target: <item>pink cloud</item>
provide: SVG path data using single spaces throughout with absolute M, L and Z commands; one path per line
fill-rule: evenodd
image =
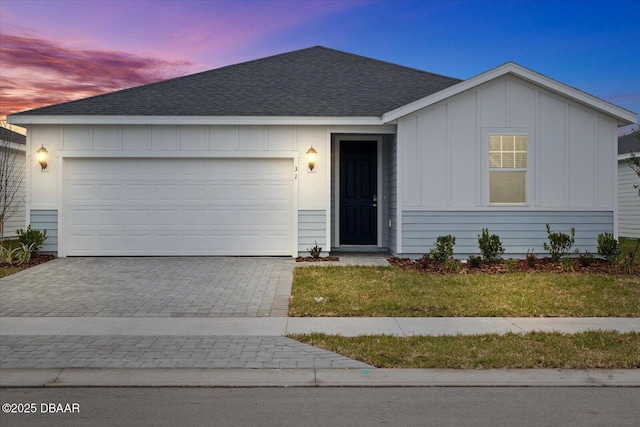
M 187 74 L 194 64 L 192 62 L 139 56 L 120 51 L 80 49 L 71 49 L 52 41 L 0 33 L 0 61 L 3 65 L 0 83 L 0 116 L 24 110 L 127 88 Z

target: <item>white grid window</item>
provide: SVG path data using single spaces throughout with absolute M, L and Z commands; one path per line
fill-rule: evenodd
M 490 134 L 489 139 L 489 199 L 491 204 L 527 204 L 527 135 L 519 134 Z

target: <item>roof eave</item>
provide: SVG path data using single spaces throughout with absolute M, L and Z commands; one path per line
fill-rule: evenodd
M 363 117 L 301 116 L 156 116 L 98 115 L 35 115 L 21 114 L 19 115 L 9 115 L 7 119 L 9 123 L 20 125 L 47 124 L 81 124 L 124 125 L 254 125 L 361 125 L 377 126 L 385 124 L 380 117 L 370 116 Z
M 579 103 L 584 104 L 616 119 L 619 127 L 637 123 L 638 118 L 637 114 L 564 84 L 514 63 L 510 62 L 426 97 L 383 114 L 382 119 L 384 123 L 392 122 L 402 117 L 468 90 L 505 75 L 511 74 L 569 98 Z

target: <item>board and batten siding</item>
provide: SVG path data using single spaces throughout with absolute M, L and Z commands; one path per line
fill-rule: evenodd
M 637 189 L 632 186 L 636 185 L 640 185 L 640 179 L 630 166 L 626 160 L 618 162 L 618 207 L 619 211 L 618 218 L 618 233 L 620 237 L 635 238 L 640 238 L 640 196 Z
M 36 162 L 30 162 L 28 197 L 27 205 L 33 210 L 64 209 L 58 204 L 65 199 L 59 184 L 65 180 L 65 162 L 69 159 L 96 158 L 121 158 L 144 159 L 148 158 L 183 159 L 228 159 L 241 158 L 258 159 L 283 158 L 292 159 L 291 175 L 294 179 L 294 207 L 303 210 L 329 210 L 330 190 L 327 184 L 329 177 L 330 131 L 328 126 L 259 125 L 154 125 L 100 124 L 72 124 L 58 125 L 37 124 L 28 126 L 27 143 L 30 152 L 43 144 L 49 152 L 49 168 L 43 174 Z M 307 170 L 305 154 L 311 145 L 318 151 L 318 160 L 312 174 Z M 60 240 L 63 245 L 66 235 L 60 235 Z M 297 240 L 292 245 L 292 253 L 297 246 Z
M 483 226 L 498 234 L 506 243 L 506 256 L 518 256 L 532 248 L 539 252 L 546 234 L 544 223 L 554 224 L 556 217 L 561 216 L 560 228 L 576 227 L 578 247 L 595 253 L 597 233 L 614 231 L 616 200 L 617 119 L 566 98 L 518 77 L 510 75 L 500 77 L 398 119 L 398 165 L 400 233 L 398 252 L 404 254 L 421 254 L 429 250 L 438 235 L 452 234 L 458 239 L 456 245 L 459 253 L 477 253 L 477 236 Z M 502 206 L 489 204 L 488 135 L 495 133 L 528 135 L 527 200 L 525 205 Z M 495 220 L 496 226 L 511 224 L 512 228 L 491 230 Z M 587 224 L 582 235 L 581 221 L 593 221 Z
M 36 210 L 32 209 L 30 212 L 30 224 L 32 229 L 43 231 L 47 231 L 47 237 L 41 249 L 40 253 L 57 254 L 58 250 L 58 211 L 50 209 Z
M 316 244 L 322 248 L 321 256 L 327 256 L 329 252 L 326 242 L 326 211 L 322 210 L 298 210 L 298 256 L 309 256 L 308 249 L 313 248 Z
M 403 253 L 408 256 L 419 257 L 433 249 L 437 237 L 450 234 L 455 237 L 454 256 L 458 258 L 465 258 L 471 255 L 479 255 L 478 238 L 484 228 L 488 228 L 490 234 L 498 234 L 505 250 L 505 257 L 524 257 L 531 249 L 537 255 L 546 256 L 542 244 L 549 241 L 545 224 L 549 224 L 552 232 L 562 232 L 570 235 L 571 227 L 575 228 L 575 243 L 572 249 L 579 249 L 581 253 L 588 251 L 593 254 L 597 253 L 597 236 L 601 233 L 612 233 L 613 212 L 599 211 L 485 211 L 478 212 L 467 211 L 404 211 L 403 216 Z
M 488 189 L 488 133 L 523 133 L 528 135 L 528 185 L 527 206 L 521 208 L 552 209 L 615 209 L 617 123 L 615 119 L 581 105 L 513 76 L 505 76 L 484 84 L 401 118 L 398 122 L 398 162 L 401 208 L 463 208 L 490 207 Z

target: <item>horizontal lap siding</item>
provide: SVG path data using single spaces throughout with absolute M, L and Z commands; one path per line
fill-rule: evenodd
M 58 214 L 57 210 L 30 210 L 30 224 L 32 229 L 40 230 L 42 231 L 46 230 L 47 234 L 47 237 L 42 247 L 41 252 L 44 253 L 50 253 L 57 254 L 58 250 Z
M 521 257 L 531 250 L 540 255 L 544 255 L 543 243 L 548 241 L 545 223 L 549 222 L 552 232 L 563 232 L 569 234 L 572 226 L 576 231 L 574 248 L 593 253 L 597 253 L 597 235 L 606 232 L 613 232 L 613 212 L 601 211 L 564 211 L 560 212 L 550 211 L 528 212 L 506 211 L 484 212 L 452 211 L 404 211 L 403 216 L 403 255 L 418 256 L 430 251 L 438 236 L 450 234 L 457 238 L 454 250 L 456 257 L 463 258 L 473 254 L 479 254 L 478 237 L 483 228 L 488 228 L 491 234 L 498 234 L 505 250 L 505 256 Z
M 322 256 L 329 254 L 326 242 L 326 211 L 322 210 L 300 210 L 298 213 L 298 256 L 309 256 L 309 249 L 317 245 L 323 248 Z
M 640 238 L 640 196 L 637 189 L 632 186 L 636 185 L 640 185 L 640 180 L 635 172 L 629 166 L 626 161 L 618 163 L 618 200 L 619 214 L 618 218 L 619 230 L 619 235 L 623 237 Z

